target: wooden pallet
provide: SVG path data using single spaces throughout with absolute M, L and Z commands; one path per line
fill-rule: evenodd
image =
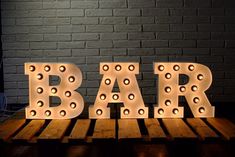
M 202 141 L 215 140 L 230 141 L 235 139 L 235 125 L 229 120 L 222 118 L 215 118 L 201 119 L 197 118 L 177 119 L 143 119 L 139 120 L 133 119 L 102 119 L 96 120 L 84 119 L 62 120 L 28 120 L 15 118 L 6 121 L 0 125 L 0 142 L 13 143 L 25 143 L 32 144 L 30 143 L 48 142 L 71 143 L 89 143 L 99 141 L 114 141 L 118 142 L 125 141 L 136 141 L 151 142 L 179 140 L 195 140 Z

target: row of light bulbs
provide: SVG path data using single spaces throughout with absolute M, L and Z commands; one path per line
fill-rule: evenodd
M 173 68 L 174 71 L 179 71 L 180 70 L 180 66 L 178 65 L 174 65 Z M 163 65 L 159 65 L 158 68 L 159 71 L 164 71 L 165 67 Z M 195 69 L 194 65 L 189 65 L 188 68 L 189 71 L 193 71 Z
M 42 87 L 38 87 L 37 89 L 37 93 L 40 94 L 44 93 L 43 92 L 43 88 Z M 51 90 L 52 95 L 53 94 L 56 94 L 57 92 L 57 88 L 53 87 Z M 66 97 L 70 97 L 71 96 L 71 92 L 70 91 L 66 91 L 65 94 Z
M 171 87 L 167 86 L 166 88 L 165 86 L 165 91 L 166 93 L 170 93 L 171 91 Z M 185 92 L 186 91 L 186 87 L 184 86 L 182 86 L 179 88 L 180 92 Z M 194 84 L 191 88 L 192 91 L 197 91 L 198 89 L 199 88 L 195 85 Z
M 204 113 L 205 112 L 205 108 L 204 107 L 200 107 L 198 111 L 200 112 L 198 113 Z M 164 109 L 158 109 L 158 113 L 159 115 L 163 115 L 164 113 Z M 175 108 L 172 110 L 173 114 L 178 114 L 179 112 L 180 111 L 176 108 Z
M 119 95 L 117 94 L 113 94 L 112 99 L 114 100 L 118 100 L 119 99 Z M 129 94 L 128 97 L 131 101 L 132 100 L 135 98 L 135 95 L 133 94 Z M 105 94 L 101 94 L 100 97 L 101 100 L 105 100 L 106 99 L 106 95 Z
M 62 65 L 59 67 L 59 71 L 64 72 L 66 71 L 66 67 Z M 36 70 L 36 67 L 32 65 L 29 67 L 29 69 L 32 73 L 33 72 Z M 46 65 L 44 68 L 45 71 L 48 72 L 52 69 L 51 68 L 49 65 Z
M 103 113 L 102 109 L 97 109 L 96 112 L 97 115 L 99 116 L 103 114 Z M 124 115 L 129 115 L 130 114 L 130 110 L 129 109 L 125 109 L 123 112 Z M 146 112 L 142 109 L 139 109 L 138 112 L 139 115 L 142 115 Z
M 116 65 L 115 68 L 116 71 L 121 71 L 122 70 L 122 66 L 120 65 Z M 105 65 L 101 68 L 105 71 L 108 71 L 110 69 L 108 65 Z M 135 67 L 134 65 L 129 65 L 128 68 L 130 71 L 134 71 Z

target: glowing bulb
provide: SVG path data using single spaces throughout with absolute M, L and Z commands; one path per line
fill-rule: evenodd
M 102 111 L 103 112 L 101 109 L 97 109 L 99 110 L 96 110 L 96 114 L 98 115 L 102 115 Z
M 126 85 L 128 85 L 130 82 L 130 80 L 128 79 L 124 79 L 123 83 Z
M 189 65 L 188 69 L 191 71 L 192 71 L 196 68 L 192 65 Z
M 171 88 L 170 87 L 166 87 L 165 90 L 165 92 L 169 93 L 170 91 L 171 93 Z
M 33 116 L 37 115 L 36 114 L 36 111 L 34 110 L 33 110 L 29 113 Z
M 48 66 L 45 66 L 44 70 L 47 72 L 50 71 L 50 66 L 46 65 Z
M 118 100 L 119 96 L 116 94 L 114 94 L 113 97 L 114 100 Z
M 43 75 L 42 74 L 38 74 L 37 77 L 37 79 L 41 80 L 43 77 Z
M 57 91 L 57 89 L 56 88 L 52 88 L 51 91 L 54 95 Z
M 64 72 L 66 70 L 65 66 L 60 66 L 59 70 L 62 72 Z
M 131 71 L 132 71 L 136 68 L 132 65 L 131 65 L 127 68 Z
M 110 79 L 106 79 L 105 82 L 106 85 L 110 85 L 111 84 L 111 80 Z
M 134 99 L 134 94 L 129 94 L 128 97 L 131 101 L 132 100 Z
M 121 69 L 121 67 L 122 66 L 119 65 L 115 66 L 115 69 L 118 71 L 122 70 Z
M 198 80 L 203 80 L 203 75 L 201 74 L 200 73 L 197 77 Z
M 32 66 L 32 64 L 29 68 L 29 69 L 31 72 L 35 71 L 35 66 Z
M 68 80 L 70 81 L 68 82 L 74 82 L 75 81 L 75 77 L 74 76 L 70 76 Z
M 40 108 L 41 107 L 43 106 L 43 102 L 42 101 L 38 101 L 37 104 Z
M 164 112 L 164 110 L 163 109 L 159 109 L 158 112 L 161 116 Z
M 67 115 L 66 114 L 66 113 L 63 109 L 61 112 L 60 110 L 60 115 L 63 116 Z
M 181 92 L 185 92 L 186 90 L 187 89 L 183 86 L 181 86 L 180 89 Z
M 129 114 L 129 110 L 127 109 L 126 109 L 123 111 L 124 115 L 128 115 Z
M 161 66 L 158 66 L 159 71 L 163 71 L 164 70 L 164 66 L 163 65 L 159 65 Z
M 197 103 L 201 100 L 197 97 L 195 97 L 193 100 L 194 103 Z
M 66 97 L 70 97 L 71 96 L 71 92 L 67 91 L 66 90 L 65 95 Z
M 105 100 L 106 99 L 106 95 L 105 94 L 101 94 L 100 97 L 101 100 Z
M 51 114 L 52 113 L 48 110 L 45 112 L 46 116 L 50 116 Z
M 72 102 L 70 105 L 70 106 L 72 109 L 76 108 L 76 103 Z
M 38 88 L 37 89 L 37 93 L 41 94 L 43 91 L 44 90 L 40 87 Z
M 176 65 L 172 68 L 176 71 L 177 71 L 181 68 L 177 65 Z
M 193 87 L 192 85 L 192 91 L 194 91 L 198 90 L 198 87 L 194 85 Z
M 172 78 L 171 77 L 171 74 L 169 73 L 168 73 L 164 76 L 168 79 Z
M 166 100 L 165 103 L 166 107 L 167 106 L 171 105 L 171 101 L 170 100 Z
M 173 109 L 173 113 L 176 114 L 180 111 L 177 109 Z
M 206 112 L 205 111 L 205 108 L 201 107 L 200 109 L 199 107 L 199 112 L 202 113 Z
M 104 65 L 103 68 L 104 71 L 108 71 L 109 67 L 108 65 Z
M 143 109 L 139 109 L 138 112 L 141 116 L 142 115 L 144 114 L 144 110 Z

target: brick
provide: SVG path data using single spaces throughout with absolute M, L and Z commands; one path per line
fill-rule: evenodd
M 140 9 L 113 9 L 113 12 L 114 16 L 140 16 Z
M 42 18 L 23 18 L 19 19 L 16 19 L 16 25 L 42 25 L 43 23 Z
M 169 47 L 178 48 L 184 47 L 182 48 L 189 47 L 196 47 L 196 41 L 192 40 L 170 40 L 169 43 Z
M 45 55 L 51 57 L 67 57 L 71 56 L 71 50 L 67 49 L 68 50 L 64 49 L 62 50 L 55 50 L 57 51 L 53 50 L 44 50 Z
M 126 54 L 126 49 L 124 48 L 111 48 L 107 49 L 100 49 L 100 55 L 103 56 L 111 56 L 109 55 L 114 56 L 126 56 L 127 52 Z
M 56 49 L 56 42 L 30 42 L 30 49 Z
M 74 34 L 73 32 L 72 37 L 73 42 L 75 40 L 82 40 L 80 41 L 85 40 L 98 40 L 99 38 L 99 34 L 97 33 L 76 33 Z
M 56 26 L 29 26 L 31 27 L 26 27 L 28 28 L 28 32 L 31 33 L 56 33 Z
M 160 47 L 158 48 L 162 47 L 160 48 L 164 47 L 168 47 L 168 41 L 166 40 L 143 40 L 142 43 L 142 47 L 145 48 L 151 48 Z
M 16 35 L 16 41 L 42 41 L 43 39 L 43 35 L 41 34 L 26 34 L 28 35 L 23 34 L 25 35 Z
M 58 44 L 58 48 L 65 49 L 63 48 L 67 49 L 66 48 L 72 49 L 79 48 L 84 48 L 85 47 L 85 43 L 83 41 L 79 42 L 73 42 L 75 41 L 71 42 L 59 42 Z
M 17 17 L 55 17 L 56 15 L 56 10 L 29 10 L 26 15 L 24 12 L 17 15 Z M 18 13 L 18 12 L 19 11 L 15 12 Z
M 86 28 L 86 32 L 113 32 L 113 28 L 112 25 L 87 25 Z
M 13 2 L 7 2 L 9 1 L 5 2 L 1 1 L 1 10 L 15 10 L 16 8 L 16 4 Z
M 224 47 L 224 41 L 220 40 L 198 40 L 197 43 L 197 47 L 202 48 L 217 48 Z
M 235 2 L 232 0 L 212 0 L 212 6 L 216 8 L 228 8 L 235 5 Z
M 131 56 L 143 56 L 154 55 L 154 48 L 128 48 L 128 55 Z
M 157 31 L 155 32 L 160 32 L 165 31 L 163 32 L 169 31 L 169 25 L 167 24 L 144 24 L 143 26 L 143 30 L 147 32 L 152 32 Z
M 81 64 L 85 64 L 86 62 L 86 58 L 84 57 L 78 56 L 80 57 L 58 57 L 58 61 L 61 62 L 67 62 L 77 64 L 75 65 Z
M 19 10 L 29 10 L 38 9 L 42 9 L 42 3 L 40 2 L 16 2 L 15 5 L 16 9 Z
M 208 48 L 183 48 L 183 55 L 194 55 L 192 56 L 199 55 L 197 56 L 202 55 L 210 55 L 210 49 Z
M 111 0 L 109 1 L 99 1 L 99 8 L 114 8 L 112 9 L 119 8 L 127 8 L 127 5 L 126 0 Z
M 44 41 L 70 41 L 71 39 L 71 35 L 69 34 L 45 34 L 44 37 Z
M 43 5 L 42 4 L 43 8 L 47 9 L 51 9 L 64 8 L 70 8 L 70 2 L 68 1 L 56 1 L 52 2 L 44 2 L 42 3 Z
M 87 41 L 86 43 L 86 47 L 89 48 L 108 48 L 112 47 L 112 42 L 110 41 Z
M 235 13 L 234 8 L 226 8 L 225 11 L 225 15 L 228 16 L 235 16 Z M 220 16 L 224 14 L 217 15 L 219 14 L 215 15 L 216 16 Z M 221 10 L 223 10 L 222 8 Z
M 141 30 L 141 25 L 115 25 L 114 27 L 114 31 L 117 32 L 140 32 Z
M 74 24 L 98 24 L 98 17 L 72 17 L 71 19 L 71 23 Z
M 235 38 L 235 32 L 211 32 L 211 39 L 214 40 L 223 40 L 221 39 L 226 40 L 234 40 Z
M 114 62 L 135 62 L 139 63 L 140 61 L 140 57 L 136 56 L 114 56 Z
M 56 11 L 58 17 L 63 17 L 70 16 L 68 17 L 75 16 L 84 16 L 84 12 L 83 9 L 58 9 L 57 12 Z
M 226 24 L 225 26 L 225 30 L 229 32 L 234 32 L 235 30 L 235 24 Z
M 183 36 L 181 32 L 159 32 L 156 34 L 156 38 L 162 40 L 179 39 L 182 39 L 182 35 Z
M 11 18 L 6 19 L 6 18 L 3 19 L 2 17 L 1 22 L 2 26 L 13 26 L 17 23 L 15 23 L 15 19 L 13 18 L 9 19 Z
M 11 65 L 9 66 L 14 65 L 23 65 L 25 61 L 26 62 L 30 60 L 29 58 L 7 58 L 5 59 L 4 60 L 4 65 Z M 10 81 L 9 79 L 8 81 Z
M 234 24 L 235 22 L 235 17 L 234 16 L 228 17 L 230 16 L 224 17 L 226 16 L 214 16 L 216 17 L 211 17 L 211 23 L 216 24 L 231 24 L 229 23 Z
M 101 17 L 103 18 L 99 18 L 99 19 L 100 22 L 98 23 L 103 24 L 125 24 L 126 23 L 126 19 L 123 17 Z
M 85 11 L 85 15 L 88 16 L 99 16 L 97 17 L 102 16 L 112 16 L 112 9 L 86 9 Z
M 131 24 L 153 24 L 154 22 L 154 17 L 129 17 L 128 19 L 128 23 Z
M 200 57 L 197 57 L 198 62 L 205 63 L 218 63 L 223 62 L 223 57 L 219 56 L 211 56 L 207 57 L 203 56 L 198 56 Z
M 157 48 L 155 49 L 156 53 L 155 51 L 156 55 L 182 55 L 182 51 L 181 48 Z
M 183 23 L 188 24 L 192 24 L 190 23 L 197 24 L 206 23 L 210 23 L 210 17 L 198 16 L 199 17 L 191 16 L 184 16 L 183 19 Z
M 187 32 L 196 31 L 196 25 L 192 24 L 171 24 L 170 27 L 170 31 L 179 32 L 184 31 L 182 32 Z
M 128 7 L 131 8 L 145 8 L 154 7 L 155 5 L 155 0 L 128 0 Z
M 1 37 L 1 41 L 4 43 L 11 42 L 15 42 L 16 40 L 16 36 L 14 35 L 2 35 Z
M 159 24 L 169 24 L 182 23 L 182 17 L 180 16 L 156 16 L 155 18 L 155 22 Z
M 101 62 L 112 62 L 112 57 L 110 56 L 88 56 L 87 59 L 87 64 L 99 64 Z M 98 86 L 100 84 L 97 84 L 97 88 Z
M 196 57 L 192 56 L 170 56 L 169 59 L 170 62 L 195 62 L 196 61 Z
M 98 1 L 91 1 L 87 0 L 89 1 L 71 1 L 71 8 L 82 8 L 80 9 L 87 8 L 85 9 L 92 8 L 98 8 Z
M 208 39 L 209 41 L 210 37 L 210 33 L 208 32 L 184 32 L 184 39 Z
M 211 0 L 185 0 L 185 4 L 184 4 L 186 8 L 207 8 L 211 7 Z
M 101 40 L 110 40 L 108 39 L 115 40 L 120 40 L 127 39 L 127 33 L 101 33 L 100 36 Z
M 2 34 L 14 34 L 19 33 L 17 34 L 24 33 L 29 33 L 29 28 L 24 26 L 3 26 L 2 29 Z
M 224 9 L 218 8 L 198 8 L 198 15 L 201 16 L 223 16 L 224 14 Z
M 99 50 L 97 49 L 72 49 L 72 56 L 78 57 L 79 56 L 95 56 L 99 55 Z
M 57 29 L 59 33 L 72 33 L 81 32 L 85 32 L 85 26 L 81 25 L 61 25 L 60 27 L 59 25 Z
M 197 14 L 197 10 L 192 8 L 188 9 L 190 8 L 172 8 L 168 9 L 170 10 L 170 15 L 173 16 L 195 16 Z
M 139 40 L 144 39 L 155 39 L 155 37 L 154 33 L 150 32 L 143 32 L 139 33 L 128 33 L 128 39 L 132 40 L 136 40 L 141 39 Z
M 226 46 L 226 48 L 235 48 L 235 40 L 229 40 L 225 42 Z
M 169 14 L 168 9 L 166 8 L 144 8 L 142 12 L 143 12 L 143 16 L 168 16 Z
M 145 64 L 156 62 L 163 61 L 163 62 L 168 61 L 168 57 L 166 56 L 162 57 L 164 56 L 158 57 L 160 56 L 143 56 L 141 57 L 141 61 L 144 65 Z
M 224 25 L 220 24 L 198 24 L 198 31 L 201 32 L 220 32 L 224 31 Z
M 21 49 L 29 49 L 29 43 L 27 42 L 15 42 L 11 43 L 3 43 L 2 45 L 2 49 L 5 50 L 13 50 L 16 49 L 14 50 Z
M 68 24 L 66 25 L 70 24 L 70 18 L 44 18 L 43 24 L 46 25 L 65 25 Z
M 116 40 L 118 41 L 113 41 L 114 47 L 117 48 L 130 48 L 128 47 L 133 48 L 140 47 L 140 41 L 132 40 L 133 41 L 129 40 Z
M 161 8 L 181 8 L 183 5 L 183 0 L 156 0 L 156 7 Z

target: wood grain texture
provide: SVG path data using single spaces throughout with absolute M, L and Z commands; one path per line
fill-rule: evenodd
M 156 119 L 150 118 L 152 119 L 144 119 L 144 122 L 146 127 L 148 131 L 148 134 L 150 138 L 166 138 L 166 136 L 163 130 L 160 125 L 159 121 Z
M 119 119 L 118 122 L 118 138 L 119 140 L 126 139 L 140 139 L 142 136 L 139 128 L 138 123 L 136 119 Z
M 115 134 L 115 120 L 113 119 L 97 119 L 95 125 L 94 132 L 92 138 L 93 139 L 97 140 L 98 139 L 115 139 L 116 135 Z
M 78 140 L 85 140 L 86 138 L 87 133 L 90 125 L 91 121 L 90 119 L 80 119 L 78 120 L 77 120 L 75 124 L 69 137 L 68 138 L 69 141 Z

